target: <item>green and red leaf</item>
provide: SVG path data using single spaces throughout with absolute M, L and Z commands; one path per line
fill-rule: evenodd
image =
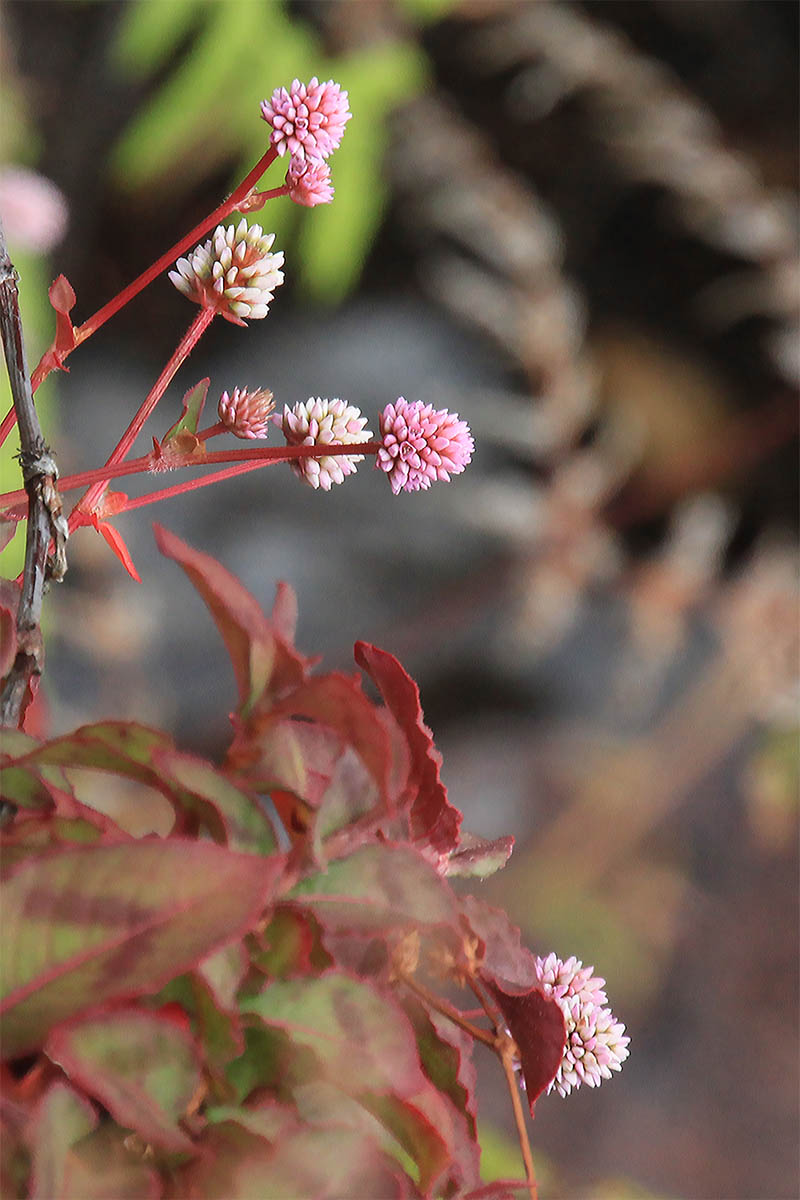
M 381 932 L 398 931 L 408 927 L 443 926 L 459 931 L 458 904 L 451 889 L 419 852 L 412 847 L 383 843 L 362 847 L 347 857 L 329 863 L 326 870 L 305 878 L 294 887 L 285 899 L 295 899 L 312 910 L 324 929 Z
M 163 445 L 175 440 L 182 434 L 196 435 L 198 430 L 199 422 L 205 402 L 209 385 L 211 380 L 207 377 L 200 381 L 185 393 L 182 402 L 182 414 L 178 421 L 167 431 L 162 440 Z
M 32 1165 L 30 1193 L 32 1200 L 61 1200 L 76 1195 L 71 1177 L 72 1147 L 97 1127 L 98 1115 L 91 1103 L 65 1082 L 57 1079 L 46 1091 L 37 1105 L 28 1133 L 32 1154 Z
M 186 1114 L 201 1082 L 202 1060 L 191 1034 L 178 1023 L 162 1013 L 127 1007 L 79 1018 L 52 1030 L 45 1047 L 46 1054 L 63 1069 L 68 1078 L 105 1107 L 120 1126 L 138 1132 L 145 1142 L 172 1151 L 194 1151 L 193 1143 L 178 1123 Z
M 74 848 L 22 863 L 3 885 L 4 947 L 0 1013 L 4 1014 L 4 1055 L 14 1057 L 37 1048 L 55 1025 L 109 1001 L 157 991 L 168 979 L 192 967 L 207 955 L 244 934 L 255 924 L 269 903 L 284 862 L 279 855 L 268 859 L 233 853 L 212 843 L 172 839 Z
M 154 533 L 160 551 L 181 566 L 207 606 L 220 632 L 230 656 L 239 693 L 239 712 L 246 715 L 258 701 L 267 701 L 300 684 L 310 665 L 308 660 L 298 653 L 264 614 L 256 600 L 240 581 L 212 557 L 194 549 L 163 527 L 154 524 Z
M 366 982 L 331 969 L 319 977 L 272 982 L 261 993 L 241 1003 L 242 1013 L 257 1017 L 265 1025 L 283 1030 L 294 1045 L 307 1048 L 313 1052 L 324 1074 L 345 1092 L 355 1096 L 364 1091 L 381 1093 L 393 1090 L 399 1095 L 413 1095 L 424 1087 L 414 1036 L 407 1018 L 395 999 Z

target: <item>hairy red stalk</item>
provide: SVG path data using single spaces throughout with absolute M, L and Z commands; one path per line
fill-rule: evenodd
M 107 466 L 114 466 L 124 459 L 147 420 L 154 410 L 172 379 L 215 316 L 215 309 L 201 308 L 197 314 L 167 363 L 158 379 L 127 428 L 107 461 Z M 84 522 L 86 513 L 90 512 L 98 502 L 109 479 L 101 479 L 91 487 L 87 493 L 75 507 L 70 517 L 70 531 Z M 75 510 L 82 509 L 82 515 Z
M 170 499 L 184 493 L 198 489 L 275 463 L 281 460 L 273 459 L 266 459 L 237 465 L 226 470 L 210 473 L 188 481 L 127 501 L 119 511 L 126 512 L 154 503 Z
M 183 457 L 177 456 L 161 469 L 170 471 L 224 462 L 236 464 L 224 471 L 210 473 L 188 483 L 179 484 L 165 491 L 170 494 L 178 494 L 179 490 L 188 490 L 226 479 L 258 467 L 305 458 L 346 455 L 356 453 L 364 455 L 376 454 L 382 442 L 366 442 L 334 445 L 323 444 L 274 447 L 254 447 L 250 449 L 212 452 L 200 458 L 189 455 Z M 151 473 L 159 469 L 152 453 L 125 463 L 104 466 L 58 479 L 61 492 L 141 473 Z M 23 488 L 0 495 L 0 508 L 6 516 L 11 516 L 16 506 L 27 499 Z M 132 501 L 130 507 L 139 505 L 138 501 Z
M 204 442 L 210 438 L 225 433 L 230 432 L 229 428 L 223 421 L 219 421 L 203 430 L 199 431 L 195 435 L 200 442 Z
M 123 307 L 214 226 L 236 211 L 263 174 L 277 157 L 277 151 L 270 147 L 228 198 L 199 223 L 116 296 L 76 329 L 77 344 L 82 343 Z M 32 390 L 34 391 L 53 368 L 44 364 L 44 356 L 32 374 Z M 275 195 L 284 194 L 285 189 L 278 188 L 262 194 L 265 200 Z M 0 428 L 0 434 L 5 424 L 5 420 Z

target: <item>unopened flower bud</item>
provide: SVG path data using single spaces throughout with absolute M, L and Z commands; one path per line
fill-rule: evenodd
M 218 414 L 221 421 L 231 433 L 240 438 L 253 439 L 262 439 L 267 437 L 271 423 L 269 417 L 274 408 L 273 393 L 267 389 L 261 389 L 251 392 L 246 388 L 235 388 L 232 393 L 224 391 L 220 397 L 218 408 Z
M 330 170 L 325 162 L 316 163 L 293 157 L 290 162 L 285 179 L 289 195 L 293 202 L 304 206 L 313 207 L 317 205 L 331 203 L 334 193 L 334 189 L 330 181 Z

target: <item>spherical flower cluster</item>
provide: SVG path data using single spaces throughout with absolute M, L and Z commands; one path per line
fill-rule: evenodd
M 289 197 L 296 203 L 304 206 L 313 207 L 317 205 L 331 203 L 334 195 L 334 189 L 330 181 L 330 169 L 325 162 L 314 163 L 294 156 L 290 162 L 285 179 Z
M 543 992 L 558 1002 L 565 1019 L 567 1038 L 561 1064 L 547 1092 L 556 1089 L 563 1097 L 583 1083 L 591 1087 L 599 1086 L 603 1079 L 610 1079 L 612 1071 L 619 1071 L 629 1054 L 628 1046 L 630 1039 L 625 1033 L 625 1025 L 617 1022 L 610 1008 L 606 1007 L 607 997 L 604 988 L 605 980 L 592 976 L 593 968 L 584 968 L 581 962 L 573 957 L 563 962 L 552 952 L 546 959 L 536 958 L 536 970 Z
M 225 390 L 220 397 L 218 405 L 218 413 L 220 420 L 232 434 L 240 438 L 253 439 L 262 439 L 267 437 L 271 423 L 269 417 L 274 408 L 273 393 L 267 389 L 259 389 L 253 392 L 243 389 L 235 388 L 231 395 Z
M 270 142 L 281 157 L 288 151 L 292 157 L 318 163 L 329 157 L 341 142 L 345 125 L 351 116 L 348 105 L 348 93 L 332 80 L 321 83 L 314 76 L 307 85 L 295 79 L 289 91 L 282 87 L 275 90 L 271 98 L 261 102 L 262 117 L 272 128 Z
M 178 289 L 201 306 L 213 309 L 232 323 L 243 324 L 244 318 L 259 319 L 266 316 L 276 287 L 283 283 L 283 252 L 270 253 L 275 234 L 265 235 L 259 225 L 249 226 L 243 217 L 238 226 L 218 226 L 210 239 L 196 248 L 188 258 L 179 258 L 175 270 L 169 272 L 169 278 Z
M 359 409 L 336 398 L 331 400 L 311 397 L 307 402 L 295 404 L 291 410 L 285 405 L 282 417 L 277 420 L 289 445 L 351 444 L 370 440 L 373 435 L 366 427 L 366 418 L 362 417 Z M 341 484 L 346 476 L 355 472 L 357 463 L 363 460 L 363 454 L 298 459 L 291 463 L 293 471 L 310 486 L 328 491 L 334 483 Z
M 66 200 L 62 192 L 51 180 L 32 170 L 19 166 L 5 166 L 0 169 L 0 216 L 9 244 L 21 250 L 45 254 L 61 241 L 66 231 L 68 220 L 68 212 Z
M 435 410 L 419 401 L 409 403 L 402 396 L 393 404 L 388 404 L 380 418 L 380 428 L 383 444 L 378 453 L 376 465 L 388 474 L 393 493 L 426 489 L 436 480 L 448 481 L 451 476 L 462 472 L 471 459 L 474 443 L 467 423 L 446 410 Z

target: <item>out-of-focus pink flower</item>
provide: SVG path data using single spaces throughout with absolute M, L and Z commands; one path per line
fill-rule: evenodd
M 593 968 L 584 968 L 581 962 L 573 957 L 563 962 L 552 952 L 546 959 L 536 958 L 536 970 L 543 992 L 557 1001 L 565 1018 L 567 1038 L 561 1064 L 547 1092 L 556 1089 L 563 1097 L 583 1083 L 590 1087 L 599 1086 L 603 1079 L 611 1078 L 612 1071 L 619 1071 L 629 1054 L 629 1037 L 625 1035 L 625 1025 L 618 1022 L 609 1008 L 603 1007 L 607 1000 L 603 979 L 592 976 Z
M 334 189 L 330 181 L 330 169 L 325 162 L 311 162 L 293 156 L 285 180 L 290 198 L 297 204 L 312 207 L 321 204 L 331 203 L 334 193 Z
M 290 90 L 282 87 L 275 90 L 271 98 L 261 102 L 262 117 L 272 128 L 270 142 L 282 157 L 288 149 L 291 156 L 306 159 L 310 162 L 320 162 L 330 156 L 341 142 L 345 125 L 351 116 L 348 105 L 348 93 L 332 80 L 321 83 L 314 76 L 307 85 L 295 79 Z
M 378 453 L 376 465 L 388 474 L 393 493 L 426 489 L 436 480 L 448 481 L 451 476 L 462 472 L 471 459 L 474 444 L 467 422 L 446 410 L 435 410 L 419 401 L 409 403 L 401 396 L 394 404 L 387 405 L 380 417 L 380 427 L 383 444 Z
M 360 410 L 337 398 L 329 399 L 311 397 L 307 402 L 295 404 L 291 410 L 285 405 L 282 417 L 274 419 L 280 424 L 287 442 L 291 445 L 351 444 L 370 440 L 373 434 L 366 427 L 367 419 L 361 416 Z M 310 486 L 328 491 L 334 483 L 340 484 L 346 476 L 355 472 L 357 463 L 363 460 L 363 455 L 341 455 L 297 460 L 291 464 L 293 471 Z
M 214 309 L 232 323 L 243 324 L 245 318 L 260 319 L 266 316 L 276 287 L 283 283 L 283 252 L 270 253 L 275 234 L 264 235 L 259 225 L 249 226 L 243 217 L 238 226 L 218 226 L 209 240 L 197 247 L 188 257 L 178 259 L 175 270 L 169 272 L 169 278 L 178 289 L 201 306 Z
M 269 418 L 274 408 L 273 393 L 267 389 L 261 389 L 251 392 L 246 388 L 235 388 L 231 395 L 225 390 L 220 397 L 218 405 L 218 414 L 221 421 L 235 436 L 245 439 L 262 439 L 267 437 L 272 423 Z
M 61 241 L 66 231 L 68 220 L 68 211 L 66 201 L 60 189 L 48 179 L 35 171 L 19 166 L 7 166 L 0 169 L 0 214 L 7 241 L 12 248 L 45 254 Z

